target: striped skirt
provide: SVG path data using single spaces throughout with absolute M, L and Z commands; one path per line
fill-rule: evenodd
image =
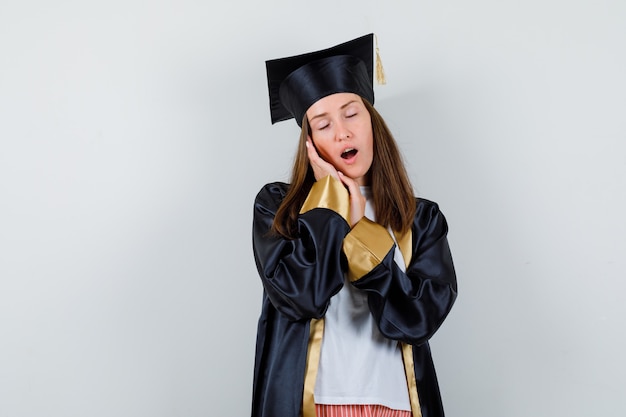
M 316 404 L 316 413 L 317 417 L 412 417 L 412 413 L 410 411 L 390 409 L 390 408 L 380 405 L 336 405 Z

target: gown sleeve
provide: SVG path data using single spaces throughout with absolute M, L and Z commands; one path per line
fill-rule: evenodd
M 278 183 L 268 184 L 257 195 L 254 206 L 253 223 L 253 248 L 256 265 L 264 287 L 265 292 L 272 305 L 291 320 L 298 320 L 324 317 L 330 298 L 340 290 L 344 281 L 345 260 L 342 254 L 342 242 L 350 227 L 347 221 L 348 205 L 349 198 L 346 189 L 336 180 L 328 177 L 314 184 L 300 213 L 297 223 L 297 238 L 291 240 L 270 232 L 273 220 L 286 191 L 287 185 Z
M 445 218 L 436 203 L 425 200 L 417 200 L 417 211 L 412 228 L 412 255 L 404 273 L 394 260 L 395 244 L 388 231 L 383 227 L 365 218 L 358 222 L 345 239 L 344 249 L 349 265 L 349 278 L 353 285 L 368 293 L 369 306 L 381 332 L 385 337 L 414 345 L 420 345 L 429 339 L 440 326 L 452 307 L 457 295 L 456 275 L 447 239 L 448 226 Z

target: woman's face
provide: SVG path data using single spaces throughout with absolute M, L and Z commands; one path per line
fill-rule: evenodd
M 373 159 L 373 137 L 371 117 L 359 95 L 351 93 L 336 93 L 320 99 L 309 108 L 306 113 L 311 131 L 311 138 L 320 156 L 344 174 L 353 179 L 360 185 L 368 185 L 369 181 L 368 175 Z

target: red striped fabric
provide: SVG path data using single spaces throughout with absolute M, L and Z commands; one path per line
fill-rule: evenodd
M 412 413 L 410 411 L 390 409 L 390 408 L 380 405 L 338 405 L 316 404 L 316 413 L 317 417 L 412 417 Z

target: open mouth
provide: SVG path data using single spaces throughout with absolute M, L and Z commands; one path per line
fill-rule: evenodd
M 341 158 L 346 159 L 348 159 L 356 155 L 358 151 L 356 149 L 352 148 L 348 148 L 341 153 Z

